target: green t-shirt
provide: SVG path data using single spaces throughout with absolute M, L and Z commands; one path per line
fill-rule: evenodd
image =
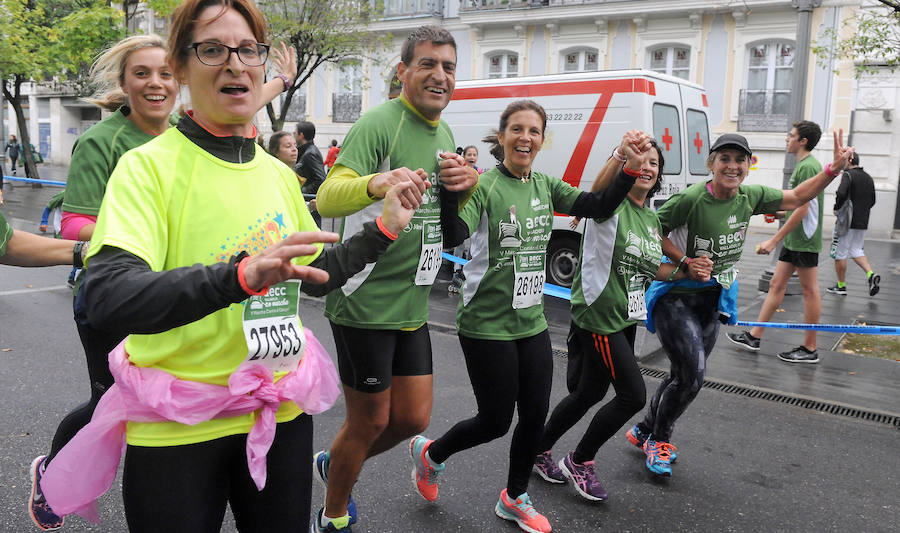
M 819 193 L 817 197 L 809 201 L 809 207 L 801 223 L 786 236 L 782 245 L 789 250 L 801 252 L 810 252 L 817 253 L 821 251 L 822 243 L 822 229 L 824 209 L 824 191 Z M 800 184 L 821 172 L 823 166 L 811 155 L 809 155 L 797 163 L 791 177 L 790 188 L 794 189 Z M 786 215 L 788 219 L 794 211 L 789 211 Z
M 46 205 L 47 209 L 51 210 L 55 209 L 59 207 L 63 204 L 65 195 L 65 188 L 59 192 L 52 197 L 51 198 Z
M 402 167 L 414 170 L 421 167 L 429 176 L 432 186 L 423 196 L 423 203 L 416 212 L 410 224 L 400 232 L 399 237 L 377 261 L 369 264 L 342 287 L 329 293 L 326 300 L 325 314 L 334 324 L 371 329 L 401 329 L 418 328 L 427 321 L 430 289 L 441 263 L 442 237 L 440 223 L 440 206 L 437 188 L 440 165 L 438 153 L 455 150 L 453 135 L 445 121 L 428 122 L 400 97 L 371 109 L 353 125 L 344 142 L 336 163 L 351 169 L 361 176 L 383 172 Z M 375 219 L 380 214 L 384 203 L 380 200 L 357 212 L 344 218 L 341 231 L 342 239 L 351 237 L 362 229 L 362 224 Z
M 226 162 L 201 149 L 173 127 L 165 133 L 122 156 L 110 180 L 93 237 L 89 257 L 105 246 L 117 247 L 138 256 L 157 272 L 197 264 L 208 265 L 225 261 L 242 250 L 254 255 L 296 231 L 309 231 L 317 229 L 297 186 L 294 172 L 260 148 L 250 162 L 238 164 Z M 245 339 L 242 318 L 245 301 L 219 310 L 189 324 L 156 334 L 131 334 L 125 344 L 131 362 L 138 366 L 158 368 L 182 379 L 226 386 L 231 373 L 248 357 L 248 345 Z M 236 417 L 216 419 L 190 426 L 174 423 L 128 423 L 128 443 L 141 446 L 167 446 L 202 442 L 229 435 L 249 432 L 254 419 L 253 413 Z M 284 402 L 275 417 L 279 422 L 294 419 L 302 411 L 294 402 Z M 308 264 L 315 256 L 298 258 L 297 264 Z
M 121 108 L 111 115 L 91 127 L 76 141 L 67 178 L 63 210 L 69 212 L 91 215 L 97 215 L 106 190 L 107 183 L 120 158 L 126 152 L 151 140 L 154 136 L 142 131 L 127 118 L 125 108 Z
M 729 287 L 737 275 L 734 266 L 740 258 L 750 217 L 755 214 L 776 212 L 782 201 L 783 191 L 760 185 L 741 185 L 734 197 L 727 199 L 716 199 L 707 189 L 707 182 L 701 182 L 690 186 L 668 199 L 658 211 L 659 220 L 664 234 L 689 257 L 708 256 L 713 262 L 713 275 L 722 286 Z M 676 287 L 672 292 L 684 292 L 689 290 Z
M 0 257 L 6 254 L 7 245 L 13 234 L 13 229 L 7 222 L 1 212 L 0 215 Z
M 568 213 L 582 191 L 556 178 L 534 171 L 527 182 L 508 177 L 495 168 L 480 175 L 479 185 L 459 214 L 469 228 L 471 260 L 463 267 L 466 278 L 457 313 L 457 328 L 459 333 L 472 338 L 498 340 L 513 340 L 532 336 L 548 328 L 543 312 L 543 289 L 545 274 L 546 247 L 552 232 L 554 212 Z
M 661 229 L 658 217 L 652 209 L 638 206 L 626 198 L 616 210 L 613 216 L 605 220 L 595 219 L 586 221 L 581 248 L 581 260 L 573 282 L 571 299 L 572 319 L 581 328 L 604 335 L 615 333 L 646 317 L 644 294 L 651 281 L 655 278 L 662 258 Z

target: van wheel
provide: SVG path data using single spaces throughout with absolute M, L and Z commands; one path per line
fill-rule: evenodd
M 565 287 L 571 287 L 579 261 L 579 241 L 572 237 L 561 237 L 551 239 L 548 248 L 548 261 L 546 274 L 548 282 Z

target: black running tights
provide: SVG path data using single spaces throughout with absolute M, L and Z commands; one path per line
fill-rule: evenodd
M 453 454 L 504 436 L 511 426 L 514 412 L 518 411 L 518 419 L 512 439 L 509 455 L 510 459 L 507 486 L 509 497 L 515 498 L 527 491 L 528 482 L 535 456 L 538 452 L 544 423 L 549 407 L 549 400 L 552 381 L 552 356 L 549 333 L 545 330 L 535 336 L 509 341 L 485 340 L 459 336 L 478 409 L 476 416 L 457 423 L 446 433 L 431 444 L 428 454 L 434 462 L 443 462 Z
M 267 475 L 265 489 L 258 491 L 249 473 L 246 452 L 247 434 L 233 435 L 195 444 L 163 447 L 127 446 L 123 480 L 123 497 L 128 528 L 131 533 L 211 533 L 220 531 L 227 503 L 231 506 L 238 530 L 242 532 L 307 532 L 309 527 L 312 470 L 310 466 L 312 451 L 313 424 L 311 416 L 302 414 L 294 420 L 277 424 L 274 442 L 267 455 Z
M 577 337 L 581 350 L 582 363 L 577 388 L 556 406 L 546 426 L 539 451 L 550 450 L 562 435 L 584 417 L 588 410 L 603 399 L 611 383 L 617 395 L 597 411 L 574 452 L 574 459 L 578 464 L 593 460 L 600 447 L 620 429 L 630 418 L 644 407 L 646 400 L 646 391 L 643 379 L 634 356 L 635 325 L 609 335 L 601 335 L 581 328 L 573 323 L 572 330 Z
M 705 375 L 706 362 L 715 344 L 720 325 L 718 309 L 719 290 L 696 293 L 678 294 L 668 293 L 659 299 L 653 310 L 658 337 L 670 361 L 670 373 L 659 386 L 652 399 L 645 418 L 639 425 L 640 431 L 652 435 L 654 440 L 669 442 L 675 423 L 700 391 Z
M 68 413 L 59 424 L 53 438 L 47 464 L 73 438 L 78 431 L 90 422 L 94 411 L 102 395 L 115 382 L 108 367 L 108 355 L 122 339 L 118 336 L 96 330 L 91 326 L 86 317 L 83 304 L 84 286 L 75 298 L 74 311 L 76 325 L 86 357 L 91 396 L 89 400 Z

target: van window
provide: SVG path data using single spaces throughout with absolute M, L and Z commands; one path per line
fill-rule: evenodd
M 654 136 L 661 149 L 665 159 L 664 174 L 680 174 L 682 167 L 681 156 L 682 152 L 679 117 L 677 109 L 673 106 L 655 103 L 653 107 L 653 128 Z
M 701 111 L 688 109 L 686 113 L 686 117 L 688 140 L 688 150 L 689 170 L 691 174 L 698 175 L 708 175 L 708 170 L 706 164 L 709 152 L 709 131 L 706 114 Z

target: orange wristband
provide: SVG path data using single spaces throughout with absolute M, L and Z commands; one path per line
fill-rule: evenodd
M 247 285 L 244 272 L 248 257 L 246 257 L 240 261 L 237 266 L 237 275 L 240 287 L 248 294 L 257 296 L 264 295 L 269 291 L 269 287 L 265 286 L 258 291 L 254 291 Z
M 393 241 L 395 241 L 398 237 L 398 235 L 391 232 L 386 227 L 383 223 L 381 215 L 376 218 L 376 223 L 377 227 L 381 230 L 383 234 Z
M 627 175 L 636 178 L 641 176 L 642 174 L 643 173 L 639 170 L 633 170 L 626 167 L 623 167 L 623 172 Z

